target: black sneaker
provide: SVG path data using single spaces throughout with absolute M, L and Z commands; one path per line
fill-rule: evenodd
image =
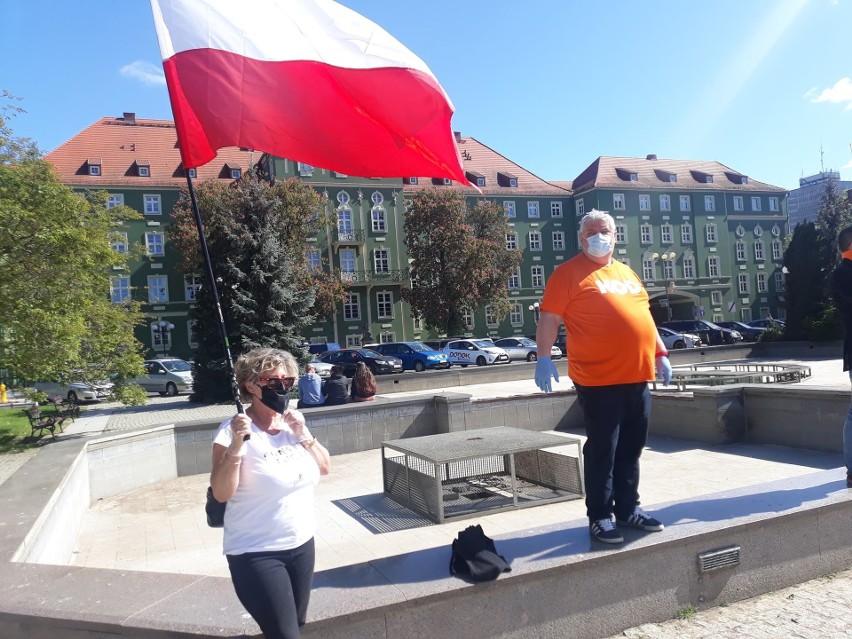
M 601 542 L 611 544 L 618 544 L 623 543 L 624 539 L 615 527 L 611 519 L 602 519 L 590 522 L 590 535 L 595 539 Z
M 645 531 L 654 532 L 662 531 L 665 527 L 661 522 L 647 514 L 642 508 L 637 506 L 632 514 L 624 520 L 616 519 L 617 524 L 637 528 Z

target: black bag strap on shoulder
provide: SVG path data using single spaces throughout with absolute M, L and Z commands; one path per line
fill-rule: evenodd
M 480 525 L 471 526 L 460 532 L 452 544 L 452 552 L 450 562 L 450 575 L 462 574 L 477 582 L 495 580 L 501 573 L 511 571 L 511 567 L 504 557 L 498 554 L 493 540 L 486 535 Z

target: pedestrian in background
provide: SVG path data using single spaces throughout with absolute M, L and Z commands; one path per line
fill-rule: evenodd
M 299 379 L 298 388 L 298 402 L 297 407 L 298 409 L 320 406 L 325 403 L 325 397 L 322 393 L 322 380 L 316 372 L 315 367 L 310 363 L 305 366 L 305 374 Z
M 848 371 L 852 380 L 852 226 L 841 231 L 838 237 L 838 242 L 842 257 L 841 263 L 834 271 L 831 278 L 831 291 L 835 304 L 841 315 L 844 326 L 845 336 L 843 348 L 843 371 Z M 843 428 L 843 449 L 847 474 L 846 479 L 847 488 L 852 488 L 852 403 L 849 409 Z
M 615 240 L 615 223 L 609 213 L 593 210 L 581 220 L 579 235 L 582 252 L 557 268 L 546 283 L 537 330 L 537 363 L 534 380 L 541 390 L 551 393 L 551 379 L 558 381 L 558 374 L 550 355 L 561 322 L 566 325 L 568 373 L 574 383 L 584 418 L 587 439 L 583 448 L 587 514 L 592 538 L 613 545 L 624 541 L 612 519 L 615 514 L 616 525 L 633 527 L 648 531 L 661 531 L 665 526 L 639 507 L 639 460 L 647 438 L 651 404 L 648 381 L 654 379 L 656 369 L 667 386 L 672 374 L 667 351 L 658 333 L 650 312 L 648 295 L 638 276 L 627 266 L 612 259 Z
M 359 362 L 356 367 L 356 370 L 352 380 L 351 389 L 351 399 L 353 402 L 374 401 L 377 389 L 377 383 L 374 375 L 364 362 Z
M 324 381 L 322 388 L 322 392 L 325 397 L 325 406 L 345 404 L 349 402 L 349 390 L 348 381 L 344 375 L 340 366 L 336 365 L 332 367 L 329 378 Z

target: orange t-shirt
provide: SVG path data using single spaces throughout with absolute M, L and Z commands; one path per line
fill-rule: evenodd
M 648 295 L 637 275 L 628 266 L 616 261 L 604 266 L 594 263 L 581 253 L 558 267 L 548 280 L 540 309 L 544 311 L 560 315 L 566 326 L 568 367 L 570 378 L 580 385 L 595 386 L 634 383 L 652 380 L 655 374 L 654 361 L 657 336 L 656 327 L 650 312 Z

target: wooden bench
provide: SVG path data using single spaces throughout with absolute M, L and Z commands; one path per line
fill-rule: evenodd
M 64 400 L 59 394 L 49 399 L 57 414 L 66 419 L 73 421 L 74 418 L 79 417 L 80 413 L 80 406 L 76 401 Z M 60 426 L 60 432 L 62 429 Z
M 39 406 L 36 405 L 24 410 L 29 420 L 31 427 L 31 438 L 35 438 L 36 432 L 41 436 L 45 430 L 49 431 L 53 439 L 56 439 L 55 430 L 58 426 L 62 432 L 61 426 L 64 418 L 58 414 L 54 413 L 50 414 L 43 414 Z

